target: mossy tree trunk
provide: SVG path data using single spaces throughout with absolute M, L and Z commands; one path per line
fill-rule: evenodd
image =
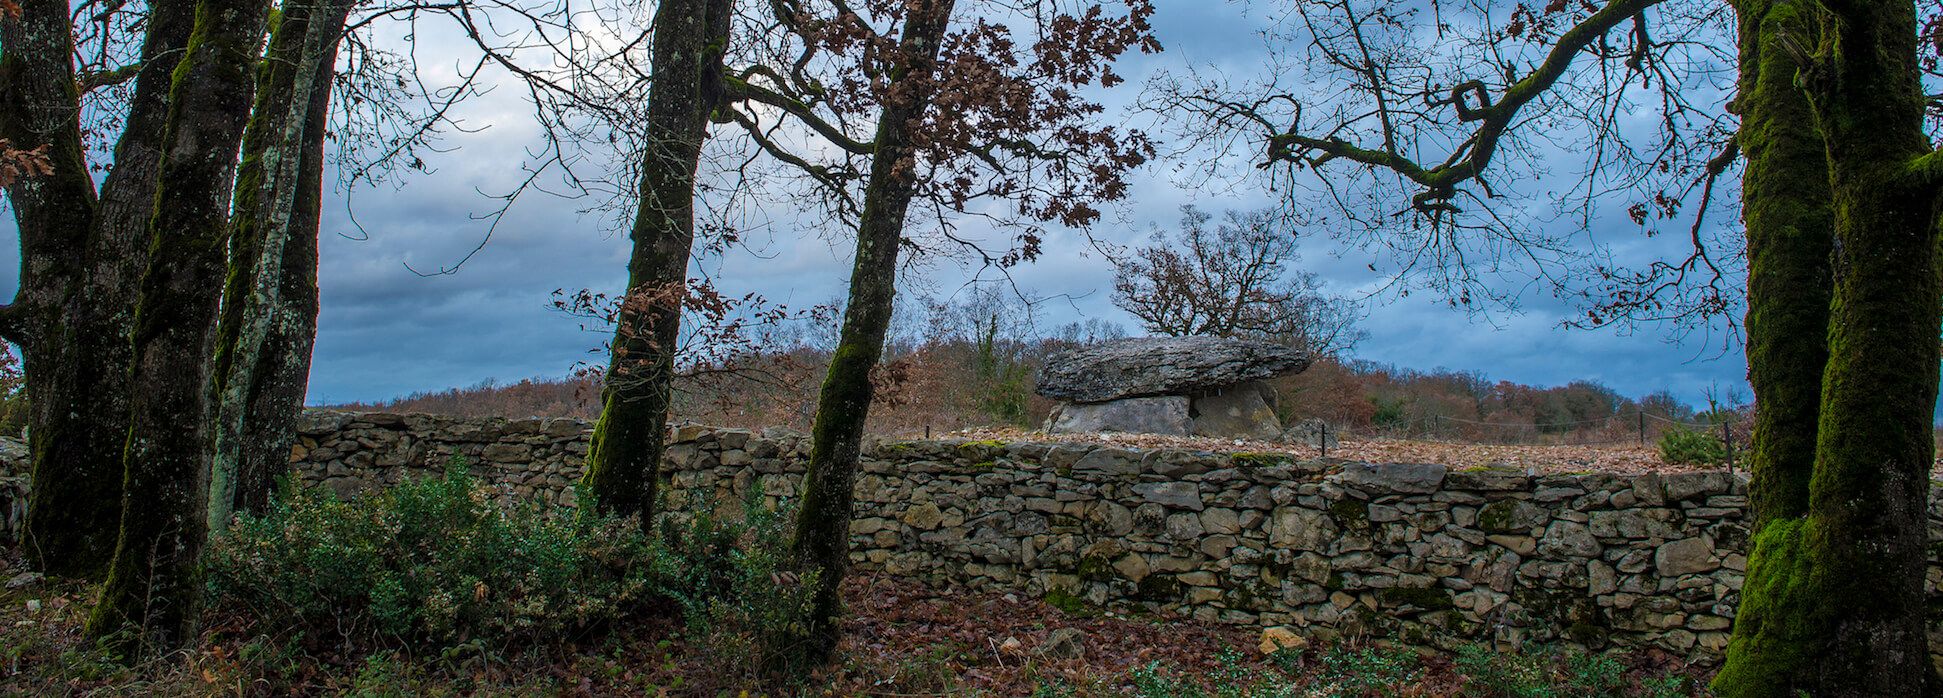
M 1751 502 L 1756 564 L 1750 568 L 1729 654 L 1735 658 L 1718 686 L 1738 686 L 1749 694 L 1776 694 L 1788 685 L 1805 684 L 1809 667 L 1802 654 L 1813 654 L 1817 637 L 1799 635 L 1787 620 L 1790 609 L 1773 605 L 1763 591 L 1786 582 L 1793 560 L 1799 553 L 1795 521 L 1808 512 L 1827 350 L 1834 217 L 1825 146 L 1805 93 L 1795 85 L 1799 62 L 1786 43 L 1814 26 L 1802 21 L 1808 3 L 1797 0 L 1743 2 L 1739 9 L 1742 36 L 1739 110 L 1743 121 L 1738 140 L 1747 162 L 1743 178 L 1743 211 L 1749 258 L 1747 341 L 1748 376 L 1758 404 L 1751 451 Z
M 194 26 L 194 3 L 183 0 L 159 0 L 150 4 L 139 72 L 110 170 L 97 196 L 82 145 L 78 120 L 80 91 L 72 62 L 72 30 L 68 3 L 28 0 L 19 19 L 0 18 L 0 135 L 24 147 L 47 145 L 54 173 L 19 180 L 8 192 L 21 240 L 21 284 L 13 302 L 0 310 L 0 336 L 21 347 L 31 412 L 29 435 L 34 485 L 25 523 L 24 552 L 32 566 L 47 573 L 93 578 L 106 574 L 115 547 L 122 497 L 122 452 L 127 434 L 127 384 L 138 283 L 149 251 L 148 224 L 154 202 L 173 70 Z
M 603 407 L 592 438 L 585 471 L 577 492 L 584 510 L 639 516 L 642 527 L 650 526 L 665 434 L 694 227 L 695 178 L 709 117 L 721 101 L 722 57 L 729 33 L 734 0 L 670 0 L 660 4 L 653 23 L 653 72 L 649 94 L 649 121 L 639 187 L 639 203 L 630 236 L 632 241 L 628 287 L 618 315 L 602 396 Z
M 130 416 L 124 459 L 126 497 L 115 556 L 100 600 L 89 619 L 86 632 L 126 659 L 171 650 L 193 639 L 202 586 L 196 567 L 207 536 L 209 371 L 224 275 L 230 191 L 239 145 L 249 117 L 254 89 L 253 73 L 269 8 L 268 0 L 204 0 L 197 4 L 195 30 L 173 78 L 163 160 L 152 222 L 151 256 L 142 280 L 133 341 L 135 360 L 130 377 Z
M 1800 89 L 1825 152 L 1832 227 L 1825 369 L 1821 375 L 1812 473 L 1801 488 L 1799 438 L 1758 442 L 1757 465 L 1774 469 L 1756 489 L 1757 536 L 1727 664 L 1712 686 L 1720 696 L 1895 696 L 1938 693 L 1924 630 L 1928 476 L 1933 456 L 1931 417 L 1937 395 L 1939 323 L 1943 323 L 1935 214 L 1943 166 L 1922 132 L 1923 93 L 1918 79 L 1915 13 L 1911 4 L 1872 0 L 1861 2 L 1743 4 L 1744 41 L 1756 41 L 1754 70 L 1790 73 L 1771 87 Z M 1816 170 L 1750 159 L 1749 181 L 1793 179 L 1803 189 L 1816 182 Z M 1775 121 L 1796 116 L 1778 110 L 1747 113 L 1753 141 L 1795 126 Z M 1745 201 L 1750 215 L 1772 215 L 1794 204 L 1775 191 Z M 1801 361 L 1800 355 L 1762 356 L 1763 361 Z M 1763 367 L 1806 373 L 1813 365 Z M 1770 296 L 1750 301 L 1751 313 L 1767 306 Z M 1778 58 L 1782 36 L 1797 48 Z M 1805 251 L 1789 265 L 1813 267 Z M 1751 285 L 1751 295 L 1774 292 Z
M 879 117 L 854 256 L 848 298 L 839 340 L 820 391 L 812 433 L 814 448 L 804 479 L 793 548 L 800 565 L 817 573 L 817 587 L 806 656 L 811 662 L 827 659 L 840 637 L 841 583 L 849 561 L 849 533 L 853 510 L 853 490 L 863 434 L 873 394 L 871 372 L 880 359 L 894 307 L 895 278 L 906 213 L 914 194 L 918 166 L 916 136 L 933 94 L 937 56 L 955 0 L 916 0 L 909 5 L 900 42 L 901 64 L 891 71 L 891 88 Z
M 354 2 L 334 0 L 316 5 L 288 5 L 272 19 L 271 37 L 258 71 L 254 116 L 245 132 L 233 199 L 228 271 L 212 375 L 217 403 L 209 511 L 211 533 L 222 532 L 235 510 L 264 513 L 277 479 L 287 471 L 295 421 L 304 400 L 318 308 L 316 269 L 324 136 L 338 44 Z

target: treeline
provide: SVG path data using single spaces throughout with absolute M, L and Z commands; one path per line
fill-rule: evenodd
M 1589 443 L 1651 441 L 1671 422 L 1743 421 L 1726 407 L 1698 411 L 1665 391 L 1633 399 L 1595 381 L 1580 380 L 1554 388 L 1491 380 L 1483 372 L 1442 369 L 1423 371 L 1353 359 L 1324 357 L 1303 373 L 1270 381 L 1280 395 L 1279 410 L 1286 424 L 1317 418 L 1352 436 L 1442 439 L 1489 443 Z M 978 426 L 1038 427 L 1054 403 L 1033 393 L 1033 380 L 1048 357 L 1063 350 L 1126 335 L 1118 326 L 1097 321 L 1064 325 L 1044 334 L 1032 332 L 1025 312 L 978 312 L 976 302 L 957 305 L 928 302 L 920 312 L 907 313 L 874 378 L 879 388 L 869 423 L 874 433 L 910 435 Z M 807 430 L 830 350 L 808 329 L 768 335 L 769 350 L 736 364 L 691 367 L 676 380 L 675 417 L 709 424 L 753 428 L 781 425 Z M 555 379 L 533 378 L 505 384 L 489 380 L 469 387 L 414 394 L 391 401 L 334 405 L 337 409 L 435 413 L 461 417 L 597 417 L 600 405 L 598 378 L 584 373 Z

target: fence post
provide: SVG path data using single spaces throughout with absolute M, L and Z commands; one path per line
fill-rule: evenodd
M 1734 446 L 1732 440 L 1732 435 L 1727 420 L 1721 423 L 1723 442 L 1725 446 L 1727 459 L 1727 469 L 1731 475 L 1734 471 Z
M 1639 443 L 1642 447 L 1646 445 L 1645 428 L 1645 415 L 1642 407 L 1637 413 L 1638 425 Z
M 1319 428 L 1318 444 L 1321 458 L 1327 458 L 1327 448 L 1328 428 L 1326 420 L 1318 420 Z

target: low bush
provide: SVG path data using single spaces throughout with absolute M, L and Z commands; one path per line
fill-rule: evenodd
M 665 517 L 660 525 L 661 561 L 667 571 L 661 580 L 660 591 L 678 604 L 692 636 L 700 638 L 717 657 L 724 672 L 753 678 L 768 674 L 789 673 L 800 664 L 818 581 L 815 573 L 797 574 L 787 553 L 791 536 L 789 511 L 765 508 L 752 501 L 742 504 L 747 517 L 739 521 L 707 509 L 691 514 Z
M 1455 664 L 1470 679 L 1465 685 L 1465 695 L 1495 698 L 1560 698 L 1640 696 L 1644 698 L 1670 698 L 1689 695 L 1678 679 L 1668 678 L 1636 680 L 1628 676 L 1627 669 L 1609 655 L 1574 652 L 1557 652 L 1542 648 L 1524 652 L 1499 653 L 1480 646 L 1466 646 L 1459 649 Z
M 498 504 L 455 463 L 446 477 L 403 484 L 344 503 L 319 489 L 297 489 L 261 517 L 241 517 L 211 549 L 207 568 L 214 597 L 243 605 L 273 625 L 344 637 L 378 635 L 412 645 L 447 648 L 471 641 L 493 643 L 561 636 L 606 623 L 634 611 L 653 598 L 664 570 L 656 549 L 632 521 L 608 517 L 576 517 L 572 512 L 533 504 L 509 509 Z
M 1707 431 L 1692 430 L 1675 424 L 1661 433 L 1658 444 L 1662 459 L 1669 464 L 1715 464 L 1727 462 L 1727 453 L 1725 445 L 1717 435 Z

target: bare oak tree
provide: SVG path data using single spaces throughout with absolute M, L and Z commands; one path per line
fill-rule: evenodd
M 1362 333 L 1354 329 L 1356 309 L 1345 300 L 1321 296 L 1321 283 L 1314 273 L 1289 268 L 1298 258 L 1298 237 L 1291 220 L 1277 211 L 1226 212 L 1225 221 L 1208 230 L 1211 215 L 1189 206 L 1183 208 L 1182 228 L 1176 237 L 1155 232 L 1152 245 L 1135 248 L 1129 258 L 1117 260 L 1112 302 L 1141 320 L 1146 332 L 1174 336 L 1201 335 L 1263 339 L 1285 344 L 1319 356 L 1333 356 L 1354 346 Z
M 1532 258 L 1557 249 L 1558 235 L 1527 237 L 1496 203 L 1514 174 L 1490 178 L 1521 138 L 1559 138 L 1557 127 L 1591 137 L 1564 140 L 1599 164 L 1614 151 L 1650 154 L 1618 180 L 1590 179 L 1583 200 L 1619 197 L 1635 220 L 1675 219 L 1683 205 L 1694 207 L 1687 257 L 1629 269 L 1595 266 L 1587 322 L 1719 315 L 1736 308 L 1736 236 L 1745 236 L 1747 360 L 1760 411 L 1753 443 L 1753 547 L 1726 665 L 1712 685 L 1720 696 L 1939 694 L 1923 625 L 1927 490 L 1934 446 L 1929 427 L 1937 395 L 1939 322 L 1943 317 L 1935 220 L 1943 163 L 1926 133 L 1916 12 L 1912 2 L 1751 0 L 1730 5 L 1652 0 L 1616 0 L 1604 4 L 1555 2 L 1541 8 L 1480 3 L 1428 9 L 1463 14 L 1451 24 L 1355 1 L 1297 5 L 1311 62 L 1353 77 L 1352 102 L 1334 108 L 1285 91 L 1247 96 L 1218 89 L 1162 89 L 1163 99 L 1203 116 L 1202 126 L 1251 127 L 1265 171 L 1318 175 L 1326 194 L 1346 193 L 1327 180 L 1345 170 L 1397 184 L 1366 201 L 1400 206 L 1398 225 L 1365 227 L 1464 302 L 1484 287 L 1471 267 L 1493 268 L 1506 253 Z M 1737 93 L 1724 105 L 1695 104 L 1712 74 L 1710 46 L 1726 46 L 1728 10 L 1738 18 Z M 1714 184 L 1741 162 L 1741 228 L 1713 238 L 1702 225 Z M 1625 95 L 1654 94 L 1660 135 L 1638 148 L 1618 117 L 1641 109 Z M 1456 46 L 1402 44 L 1405 36 L 1459 36 Z M 1426 127 L 1443 130 L 1430 158 L 1419 136 Z M 1466 239 L 1511 243 L 1469 255 Z M 1489 224 L 1466 226 L 1459 217 L 1479 211 Z
M 1126 195 L 1126 173 L 1153 154 L 1145 135 L 1090 123 L 1103 109 L 1076 93 L 1082 86 L 1119 84 L 1110 63 L 1127 50 L 1158 51 L 1146 21 L 1152 10 L 1144 0 L 1129 0 L 1123 15 L 1109 15 L 1099 3 L 979 4 L 991 15 L 954 17 L 954 0 L 873 0 L 860 4 L 784 0 L 771 4 L 774 22 L 757 42 L 758 62 L 730 73 L 727 85 L 735 106 L 725 113 L 758 149 L 814 185 L 831 221 L 855 228 L 854 263 L 840 336 L 821 392 L 812 432 L 815 444 L 805 480 L 794 545 L 795 555 L 821 584 L 803 652 L 811 660 L 826 658 L 837 642 L 840 584 L 847 567 L 853 483 L 874 387 L 871 377 L 883 354 L 904 249 L 925 249 L 920 231 L 928 228 L 946 248 L 989 265 L 1013 265 L 1036 257 L 1048 221 L 1082 228 L 1098 219 L 1097 205 Z M 956 226 L 959 215 L 988 221 L 1015 232 L 1008 249 L 990 249 Z M 1025 22 L 1030 35 L 1016 38 L 1006 21 Z M 916 230 L 906 226 L 915 213 L 935 222 Z

